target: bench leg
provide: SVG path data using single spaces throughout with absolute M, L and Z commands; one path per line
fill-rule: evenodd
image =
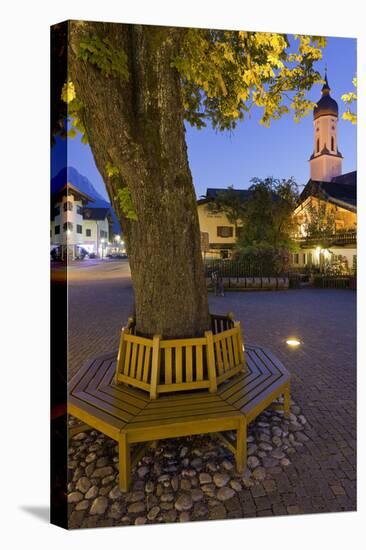
M 284 415 L 285 418 L 288 418 L 290 413 L 290 384 L 289 382 L 284 392 L 284 401 L 283 405 Z
M 130 477 L 130 461 L 131 463 L 130 455 L 130 448 L 127 437 L 125 433 L 121 432 L 119 436 L 119 487 L 122 492 L 127 492 L 129 487 Z
M 236 453 L 236 465 L 238 473 L 243 473 L 246 467 L 247 463 L 247 424 L 245 416 L 242 416 L 239 421 L 239 426 L 237 430 Z

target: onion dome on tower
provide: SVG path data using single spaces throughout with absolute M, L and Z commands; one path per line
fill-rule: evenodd
M 330 115 L 338 117 L 338 105 L 336 101 L 330 96 L 330 88 L 328 83 L 327 74 L 325 74 L 325 83 L 322 88 L 322 97 L 318 102 L 316 107 L 315 107 L 313 112 L 314 116 L 314 120 L 322 116 L 326 115 Z
M 342 155 L 338 148 L 337 127 L 339 110 L 337 102 L 330 96 L 330 87 L 325 73 L 325 82 L 322 88 L 322 95 L 315 108 L 313 114 L 314 136 L 314 141 L 313 152 L 310 158 L 310 176 L 313 181 L 331 181 L 333 177 L 341 176 L 342 170 Z

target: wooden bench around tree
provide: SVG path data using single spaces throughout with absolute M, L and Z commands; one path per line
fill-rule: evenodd
M 259 414 L 280 396 L 284 396 L 283 403 L 275 405 L 288 415 L 290 395 L 290 375 L 283 365 L 269 352 L 260 347 L 247 345 L 245 351 L 246 370 L 220 384 L 215 394 L 204 389 L 197 389 L 193 391 L 161 394 L 158 399 L 152 399 L 146 390 L 116 381 L 117 353 L 111 353 L 88 362 L 69 382 L 68 395 L 68 412 L 86 424 L 70 430 L 71 436 L 88 428 L 94 428 L 117 441 L 119 446 L 119 484 L 122 491 L 128 491 L 131 467 L 146 453 L 146 446 L 159 439 L 171 438 L 208 433 L 216 433 L 234 454 L 238 472 L 242 472 L 246 465 L 247 456 L 246 449 L 247 425 Z M 236 431 L 236 442 L 232 441 L 226 434 L 230 431 Z

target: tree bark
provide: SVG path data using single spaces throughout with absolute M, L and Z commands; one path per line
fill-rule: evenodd
M 137 331 L 148 336 L 156 334 L 168 338 L 200 335 L 210 327 L 206 286 L 204 278 L 196 198 L 188 162 L 180 85 L 178 72 L 171 66 L 171 61 L 178 52 L 184 35 L 184 29 L 103 23 L 69 22 L 69 66 L 77 97 L 83 102 L 82 117 L 96 164 L 106 184 L 110 199 L 119 217 L 125 235 L 135 296 Z M 107 37 L 114 48 L 124 50 L 128 57 L 129 81 L 117 77 L 108 77 L 96 66 L 79 58 L 78 50 L 81 37 L 97 35 L 102 39 Z M 106 167 L 107 162 L 120 170 L 120 182 L 129 189 L 138 221 L 126 219 L 116 198 L 117 190 L 115 181 L 108 177 Z

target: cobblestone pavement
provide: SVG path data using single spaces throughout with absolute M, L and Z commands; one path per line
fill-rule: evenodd
M 241 321 L 245 341 L 270 348 L 292 373 L 292 397 L 307 421 L 301 448 L 291 457 L 291 463 L 284 468 L 275 468 L 265 480 L 257 480 L 255 486 L 241 489 L 238 500 L 245 503 L 239 517 L 302 513 L 331 512 L 356 509 L 356 294 L 345 290 L 301 289 L 296 290 L 265 292 L 260 291 L 227 293 L 225 298 L 210 295 L 210 310 L 216 313 L 235 312 L 235 318 Z M 86 359 L 117 348 L 120 328 L 125 323 L 132 306 L 133 294 L 127 270 L 121 262 L 106 262 L 103 266 L 98 265 L 73 271 L 69 286 L 69 358 L 70 374 L 74 374 Z M 297 336 L 304 342 L 298 349 L 287 348 L 284 340 L 290 336 Z

